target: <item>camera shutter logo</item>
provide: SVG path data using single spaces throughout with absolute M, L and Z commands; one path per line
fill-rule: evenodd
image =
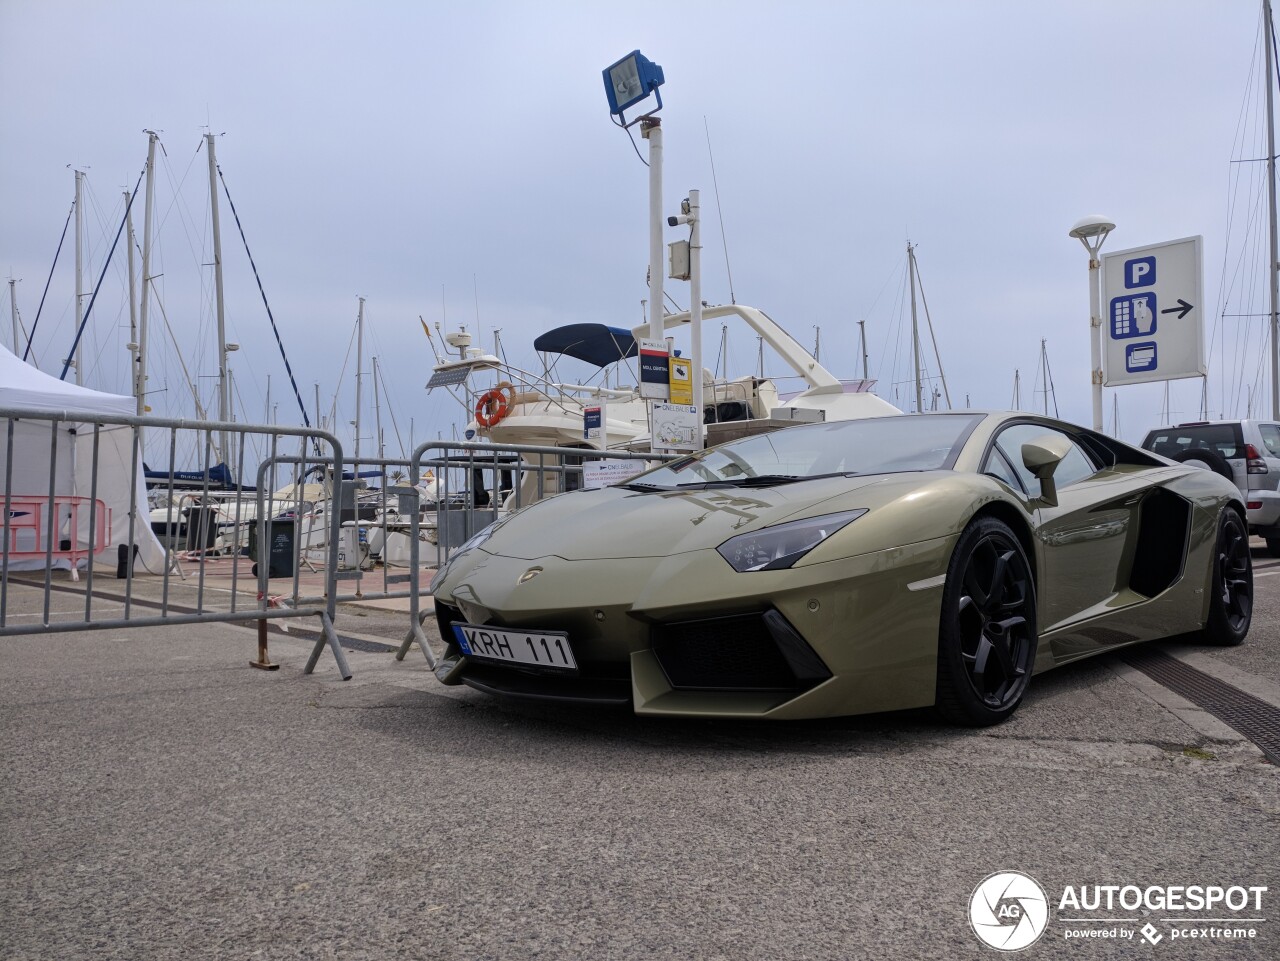
M 969 902 L 969 920 L 975 935 L 985 944 L 998 950 L 1011 952 L 1023 949 L 1038 941 L 1047 928 L 1049 916 L 1048 900 L 1043 888 L 1031 877 L 1016 871 L 1001 871 L 988 876 L 974 889 Z

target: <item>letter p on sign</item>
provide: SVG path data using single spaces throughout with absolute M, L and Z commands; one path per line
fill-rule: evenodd
M 1124 266 L 1125 276 L 1125 289 L 1130 289 L 1149 286 L 1156 283 L 1156 259 L 1153 255 L 1126 261 Z

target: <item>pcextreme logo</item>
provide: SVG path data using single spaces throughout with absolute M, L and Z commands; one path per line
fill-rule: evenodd
M 969 901 L 969 916 L 971 926 L 978 939 L 988 946 L 1003 951 L 1012 952 L 1026 948 L 1040 939 L 1048 925 L 1049 909 L 1047 896 L 1039 883 L 1027 875 L 1014 871 L 1003 871 L 988 875 L 974 890 Z
M 1259 936 L 1259 926 L 1265 923 L 1262 898 L 1269 888 L 1257 885 L 1176 884 L 1170 885 L 1092 884 L 1065 886 L 1057 900 L 1055 935 L 1067 940 L 1139 940 L 1153 947 L 1163 942 L 1252 940 Z M 1050 901 L 1042 885 L 1023 872 L 1008 870 L 991 874 L 978 884 L 968 902 L 971 928 L 982 943 L 997 950 L 1011 952 L 1025 949 L 1040 939 L 1050 927 Z

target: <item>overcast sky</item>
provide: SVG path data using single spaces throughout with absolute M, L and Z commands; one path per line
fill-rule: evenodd
M 354 358 L 339 384 L 360 296 L 367 297 L 367 357 L 377 353 L 405 443 L 412 417 L 418 441 L 462 423 L 460 407 L 423 389 L 434 358 L 417 320 L 467 326 L 489 347 L 496 327 L 511 360 L 533 366 L 532 338 L 558 324 L 589 320 L 630 327 L 641 322 L 648 251 L 648 175 L 624 133 L 610 123 L 600 70 L 636 47 L 663 67 L 666 210 L 699 187 L 706 211 L 704 300 L 727 303 L 730 294 L 717 214 L 722 214 L 737 301 L 763 308 L 808 346 L 821 326 L 822 362 L 840 377 L 858 377 L 857 319 L 867 319 L 871 371 L 884 398 L 909 405 L 902 274 L 907 241 L 913 242 L 954 403 L 1008 408 L 1018 368 L 1029 406 L 1044 337 L 1063 418 L 1089 422 L 1087 255 L 1066 233 L 1081 216 L 1100 211 L 1117 223 L 1108 250 L 1203 234 L 1207 314 L 1259 310 L 1256 258 L 1229 245 L 1232 160 L 1262 155 L 1239 126 L 1257 113 L 1259 6 L 1254 0 L 763 3 L 388 3 L 0 1 L 0 272 L 16 278 L 19 312 L 30 330 L 73 195 L 73 166 L 88 172 L 86 286 L 95 282 L 146 154 L 144 127 L 160 131 L 166 155 L 158 165 L 156 266 L 165 315 L 207 402 L 215 369 L 205 130 L 219 134 L 216 152 L 309 410 L 319 382 L 326 410 L 336 393 L 342 420 L 352 417 Z M 244 346 L 232 357 L 243 419 L 262 420 L 268 374 L 281 422 L 299 419 L 234 221 L 221 207 L 229 338 Z M 128 318 L 121 243 L 89 325 L 86 383 L 127 394 Z M 73 335 L 73 262 L 69 238 L 49 291 L 34 344 L 42 368 L 58 373 Z M 1230 369 L 1245 362 L 1254 385 L 1260 355 L 1238 323 L 1213 357 L 1211 412 L 1241 393 Z M 1135 441 L 1160 418 L 1162 386 L 1120 388 L 1120 435 Z M 157 350 L 149 387 L 156 412 L 191 416 L 177 359 Z M 1175 420 L 1197 415 L 1200 384 L 1185 380 L 1171 391 Z M 731 341 L 731 375 L 755 368 L 754 339 Z M 1256 206 L 1257 191 L 1242 190 L 1232 224 Z M 687 284 L 667 280 L 667 292 L 686 307 Z M 721 193 L 718 211 L 708 155 L 708 129 Z M 705 336 L 714 359 L 719 325 Z

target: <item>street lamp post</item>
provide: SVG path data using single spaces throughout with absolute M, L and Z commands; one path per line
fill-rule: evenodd
M 1115 229 L 1115 224 L 1101 215 L 1092 215 L 1077 222 L 1069 232 L 1069 236 L 1079 239 L 1089 254 L 1090 309 L 1092 408 L 1093 430 L 1103 431 L 1102 325 L 1099 251 L 1109 233 Z

